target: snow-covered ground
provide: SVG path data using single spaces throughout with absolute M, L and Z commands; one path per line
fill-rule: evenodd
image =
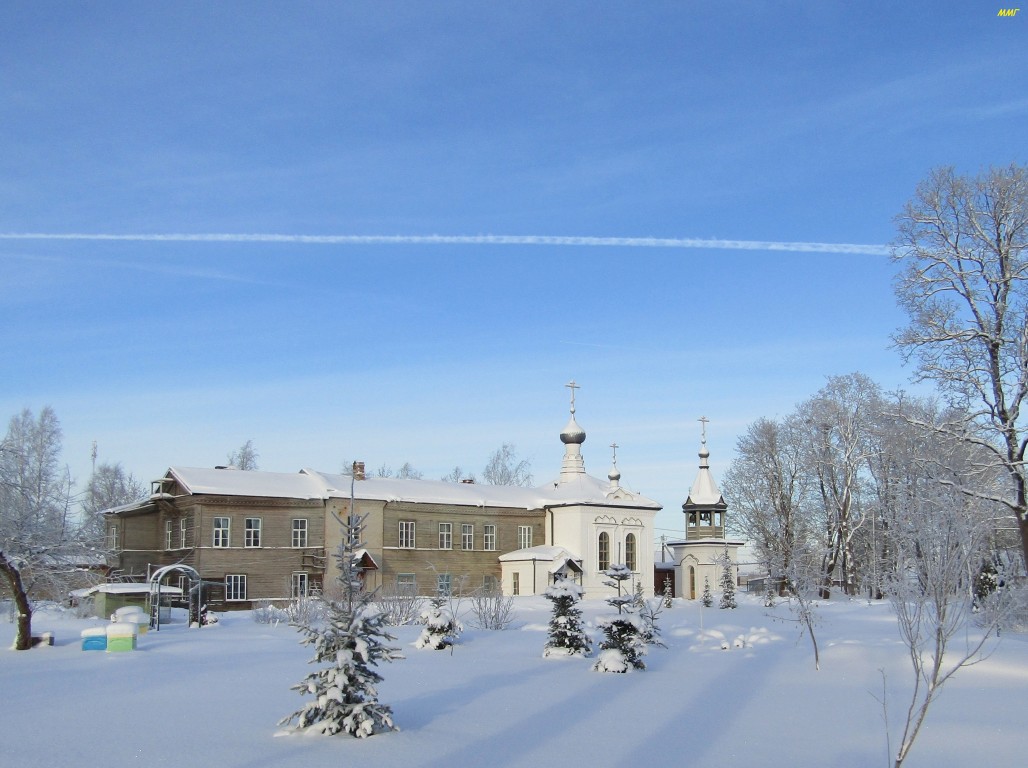
M 35 616 L 34 633 L 54 631 L 57 644 L 27 652 L 10 651 L 14 625 L 0 623 L 0 752 L 3 766 L 58 768 L 80 765 L 133 766 L 211 765 L 229 767 L 344 765 L 393 766 L 659 766 L 792 768 L 803 766 L 868 768 L 888 765 L 881 705 L 882 671 L 886 675 L 894 732 L 911 684 L 909 666 L 888 604 L 837 600 L 820 606 L 821 671 L 815 671 L 811 649 L 783 606 L 765 610 L 753 597 L 741 596 L 741 607 L 730 612 L 679 601 L 660 618 L 667 649 L 652 648 L 643 671 L 620 675 L 591 672 L 591 659 L 543 659 L 550 604 L 542 598 L 517 598 L 517 620 L 507 632 L 467 630 L 453 651 L 416 650 L 417 626 L 395 630 L 407 659 L 382 667 L 381 700 L 391 706 L 400 731 L 363 739 L 284 735 L 276 723 L 304 701 L 291 687 L 307 674 L 309 653 L 292 627 L 254 624 L 249 613 L 226 614 L 217 626 L 192 631 L 179 622 L 142 636 L 136 653 L 81 652 L 79 630 L 103 623 L 48 610 Z M 1025 755 L 1024 711 L 1028 710 L 1028 636 L 1008 632 L 985 662 L 963 670 L 944 688 L 906 766 L 1020 765 Z M 586 619 L 610 612 L 602 601 L 585 602 Z

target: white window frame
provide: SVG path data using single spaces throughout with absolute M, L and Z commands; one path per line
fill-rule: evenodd
M 483 549 L 486 551 L 494 551 L 497 549 L 496 526 L 495 524 L 484 524 L 483 539 Z
M 532 526 L 528 525 L 518 525 L 518 549 L 527 549 L 532 547 Z
M 310 576 L 308 572 L 304 571 L 291 573 L 290 592 L 290 596 L 294 599 L 310 596 Z
M 181 517 L 179 523 L 179 548 L 183 549 L 187 548 L 187 529 L 188 519 L 185 517 Z
M 417 595 L 417 588 L 416 575 L 413 573 L 398 573 L 396 576 L 396 589 L 397 593 L 402 595 L 406 594 Z
M 293 548 L 304 548 L 308 547 L 309 535 L 309 523 L 307 518 L 293 518 L 292 523 L 291 544 Z
M 452 523 L 446 522 L 440 522 L 438 525 L 438 548 L 442 550 L 448 550 L 452 549 Z
M 213 518 L 212 545 L 213 548 L 230 548 L 231 518 L 226 516 L 217 516 Z
M 165 544 L 164 549 L 167 551 L 173 549 L 173 532 L 174 528 L 172 519 L 165 519 Z
M 611 549 L 610 545 L 611 539 L 609 532 L 601 531 L 597 536 L 597 563 L 599 572 L 605 571 L 610 568 L 611 560 Z
M 439 573 L 437 576 L 437 595 L 443 597 L 449 597 L 452 593 L 452 576 L 448 573 Z
M 261 548 L 262 518 L 256 517 L 247 517 L 244 523 L 244 548 Z
M 416 542 L 416 525 L 414 521 L 399 521 L 399 535 L 398 544 L 399 548 L 410 549 L 414 549 Z
M 512 572 L 512 595 L 516 596 L 520 595 L 520 572 Z
M 637 572 L 638 558 L 638 538 L 632 532 L 626 534 L 625 541 L 625 565 L 633 572 Z
M 463 523 L 461 527 L 462 546 L 462 550 L 467 551 L 474 551 L 474 524 Z
M 239 602 L 247 600 L 247 576 L 244 574 L 226 574 L 225 579 L 225 598 L 227 602 Z
M 111 523 L 108 528 L 108 548 L 112 550 L 118 549 L 119 542 L 118 537 L 119 529 L 117 523 Z

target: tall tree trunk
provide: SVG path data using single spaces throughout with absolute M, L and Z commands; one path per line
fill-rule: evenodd
M 32 647 L 31 636 L 31 624 L 32 610 L 30 602 L 25 591 L 19 570 L 6 557 L 0 550 L 0 573 L 3 573 L 7 580 L 14 598 L 17 611 L 17 632 L 14 646 L 14 650 L 28 650 Z

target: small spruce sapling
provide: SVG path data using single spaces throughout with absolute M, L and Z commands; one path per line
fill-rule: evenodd
M 426 648 L 436 650 L 442 650 L 454 645 L 463 629 L 462 625 L 454 616 L 446 604 L 446 598 L 441 596 L 432 599 L 430 605 L 421 615 L 426 624 L 414 647 L 421 649 Z
M 732 562 L 726 546 L 724 555 L 721 559 L 722 569 L 722 573 L 720 578 L 721 596 L 719 604 L 719 609 L 735 609 L 737 606 L 735 595 L 735 581 L 732 568 Z
M 711 607 L 713 603 L 713 599 L 709 582 L 709 577 L 705 577 L 704 584 L 704 589 L 701 598 L 702 605 L 705 607 Z
M 670 576 L 666 576 L 664 581 L 663 588 L 663 606 L 666 608 L 673 608 L 673 590 Z
M 383 614 L 371 607 L 372 593 L 364 591 L 358 555 L 365 519 L 351 513 L 344 525 L 343 540 L 336 555 L 340 572 L 338 580 L 342 590 L 341 599 L 328 601 L 325 623 L 297 627 L 304 634 L 303 645 L 314 645 L 315 653 L 310 663 L 322 665 L 292 689 L 303 695 L 312 694 L 315 699 L 281 721 L 278 725 L 286 725 L 296 719 L 295 729 L 332 735 L 340 733 L 361 738 L 388 730 L 396 730 L 390 707 L 379 702 L 376 686 L 383 679 L 373 668 L 380 662 L 402 658 L 399 649 L 387 645 L 395 638 L 386 631 Z
M 613 566 L 604 573 L 610 578 L 605 584 L 618 590 L 618 594 L 607 599 L 607 604 L 618 609 L 618 615 L 601 619 L 597 622 L 604 634 L 604 639 L 600 644 L 601 653 L 593 667 L 595 671 L 625 673 L 632 669 L 646 669 L 641 657 L 645 654 L 646 644 L 642 637 L 642 620 L 630 612 L 636 600 L 635 595 L 622 593 L 622 582 L 632 577 L 632 571 L 622 564 Z
M 553 610 L 549 624 L 549 634 L 547 643 L 543 651 L 543 657 L 570 656 L 574 655 L 589 656 L 591 652 L 591 641 L 583 626 L 582 613 L 578 603 L 585 592 L 581 586 L 568 580 L 561 579 L 544 591 L 543 595 L 553 603 Z

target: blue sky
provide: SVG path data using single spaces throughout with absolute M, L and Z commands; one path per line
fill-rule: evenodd
M 738 436 L 755 418 L 785 414 L 833 375 L 861 370 L 891 389 L 909 378 L 888 338 L 904 321 L 891 296 L 894 268 L 880 250 L 894 235 L 894 217 L 930 168 L 950 164 L 965 172 L 1026 160 L 1028 17 L 997 18 L 998 3 L 966 2 L 562 3 L 5 3 L 0 10 L 0 318 L 0 415 L 52 404 L 65 428 L 65 457 L 82 486 L 88 479 L 90 445 L 146 480 L 173 464 L 211 466 L 252 437 L 265 470 L 336 469 L 349 458 L 397 467 L 406 460 L 432 478 L 458 465 L 480 472 L 490 451 L 513 441 L 541 483 L 559 470 L 569 379 L 576 378 L 587 471 L 604 476 L 616 440 L 624 484 L 665 504 L 658 526 L 681 530 L 680 509 L 695 471 L 700 416 L 707 415 L 714 470 L 726 467 Z M 396 242 L 168 238 L 184 234 L 396 237 Z M 645 246 L 644 238 L 752 242 L 751 248 Z M 542 236 L 639 239 L 628 245 L 536 243 Z M 781 243 L 867 244 L 863 252 L 801 252 Z M 477 242 L 479 235 L 522 236 L 519 243 Z M 59 238 L 54 235 L 148 236 L 144 239 Z M 467 238 L 443 243 L 425 242 L 432 234 Z

